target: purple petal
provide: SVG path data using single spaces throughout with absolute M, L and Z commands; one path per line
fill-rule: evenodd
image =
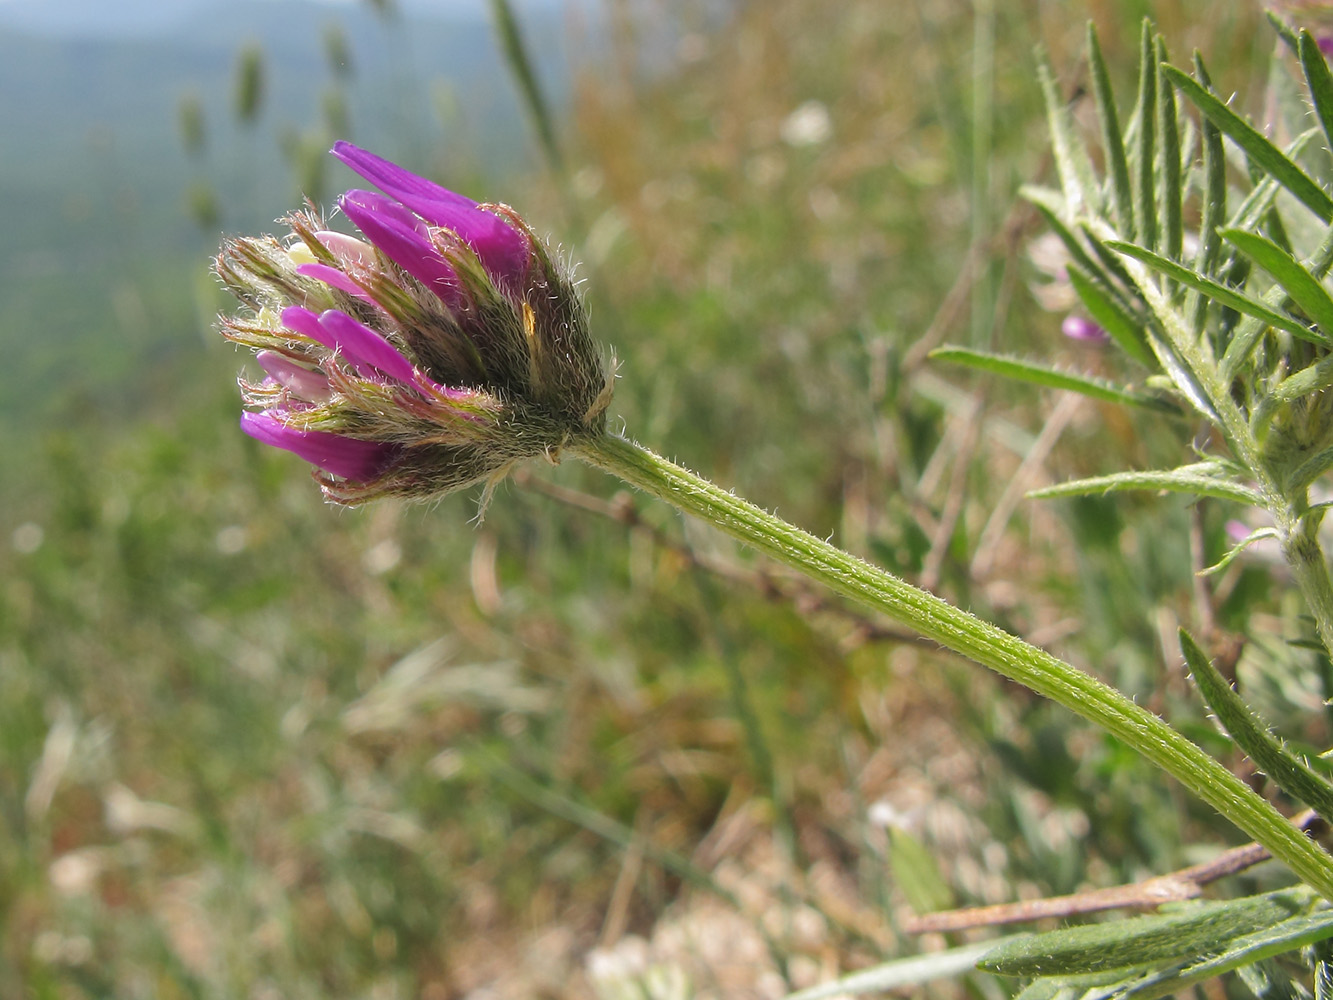
M 401 202 L 432 225 L 449 229 L 470 245 L 492 277 L 521 281 L 531 260 L 526 238 L 494 214 L 478 208 L 477 203 L 354 145 L 340 141 L 333 148 L 332 153 L 362 176 Z
M 246 411 L 241 414 L 241 430 L 262 443 L 289 451 L 329 473 L 354 482 L 368 482 L 380 474 L 397 450 L 392 444 L 355 439 L 332 433 L 290 428 L 269 413 L 257 413 Z
M 297 306 L 292 306 L 284 309 L 280 315 L 283 325 L 295 332 L 319 343 L 331 350 L 335 350 L 336 346 L 319 324 L 318 316 L 310 310 Z
M 404 233 L 415 233 L 424 245 L 430 246 L 430 228 L 426 222 L 397 200 L 386 195 L 361 189 L 351 189 L 344 194 L 339 202 L 348 201 L 363 211 L 379 213 L 395 223 Z
M 307 277 L 314 278 L 330 286 L 367 301 L 373 301 L 370 295 L 358 284 L 343 272 L 332 266 L 316 263 L 299 264 L 296 269 L 297 273 Z
M 452 202 L 462 207 L 474 208 L 476 203 L 349 142 L 340 140 L 333 145 L 332 154 L 361 176 L 410 206 L 411 200 L 423 199 L 429 202 Z
M 340 206 L 370 241 L 397 264 L 432 290 L 448 305 L 455 306 L 459 299 L 455 274 L 431 241 L 416 227 L 424 225 L 396 202 L 381 195 L 354 190 L 342 195 Z M 412 223 L 404 219 L 404 215 L 410 216 Z
M 329 310 L 318 316 L 304 307 L 292 306 L 282 310 L 281 321 L 290 329 L 319 343 L 331 351 L 341 353 L 357 372 L 364 377 L 369 377 L 374 369 L 406 383 L 415 384 L 416 380 L 412 365 L 398 350 L 381 335 L 348 315 L 337 310 Z
M 1069 315 L 1063 320 L 1061 329 L 1065 336 L 1076 340 L 1094 342 L 1104 342 L 1109 339 L 1105 330 L 1097 324 L 1085 318 L 1074 315 Z
M 413 365 L 393 345 L 380 334 L 343 312 L 336 310 L 327 310 L 319 316 L 319 322 L 345 356 L 357 367 L 370 366 L 397 380 L 410 384 L 415 381 Z
M 285 388 L 294 396 L 310 402 L 322 402 L 330 397 L 331 391 L 327 378 L 322 374 L 297 364 L 277 352 L 264 350 L 257 353 L 256 360 L 273 381 Z

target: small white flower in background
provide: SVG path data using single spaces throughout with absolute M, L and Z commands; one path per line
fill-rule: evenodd
M 33 522 L 25 522 L 14 529 L 11 538 L 11 544 L 14 550 L 20 554 L 27 555 L 36 552 L 44 542 L 44 531 L 41 526 Z
M 798 147 L 820 145 L 828 141 L 832 135 L 832 121 L 827 107 L 822 101 L 810 100 L 801 104 L 785 118 L 780 128 L 781 137 L 789 146 Z
M 215 546 L 220 555 L 236 555 L 245 549 L 248 544 L 248 535 L 245 528 L 239 525 L 229 525 L 219 530 L 215 537 Z

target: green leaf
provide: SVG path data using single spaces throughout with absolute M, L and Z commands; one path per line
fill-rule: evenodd
M 1092 79 L 1105 158 L 1112 180 L 1112 192 L 1118 228 L 1122 232 L 1131 232 L 1133 228 L 1133 199 L 1128 165 L 1116 107 L 1108 73 L 1094 24 L 1089 20 L 1087 30 L 1087 41 Z
M 1071 391 L 1105 401 L 1160 410 L 1172 410 L 1171 405 L 1156 397 L 1121 388 L 1103 380 L 1083 375 L 1061 372 L 1051 368 L 1014 358 L 950 345 L 930 351 L 929 358 L 963 365 L 991 373 L 1050 388 Z
M 1326 223 L 1333 221 L 1333 201 L 1314 180 L 1266 138 L 1226 106 L 1216 95 L 1205 89 L 1195 80 L 1175 67 L 1164 66 L 1163 71 L 1177 89 L 1184 95 L 1225 134 L 1241 147 L 1255 163 Z
M 1159 202 L 1163 229 L 1162 253 L 1170 259 L 1179 260 L 1182 254 L 1183 242 L 1181 152 L 1175 93 L 1165 76 L 1159 76 L 1157 83 L 1157 127 L 1160 138 L 1159 153 Z M 1165 64 L 1167 55 L 1164 43 L 1159 35 L 1155 42 L 1155 60 L 1159 67 Z
M 1293 302 L 1303 310 L 1327 336 L 1333 334 L 1333 299 L 1323 285 L 1300 263 L 1270 239 L 1254 233 L 1237 229 L 1225 229 L 1218 234 L 1268 272 L 1286 292 Z
M 1097 236 L 1093 231 L 1092 226 L 1083 220 L 1079 224 L 1079 231 L 1087 242 L 1094 252 L 1104 271 L 1112 275 L 1122 283 L 1124 287 L 1137 290 L 1136 283 L 1126 267 L 1122 258 L 1106 246 L 1102 238 Z
M 1284 44 L 1286 44 L 1293 54 L 1297 54 L 1299 45 L 1297 34 L 1288 23 L 1272 10 L 1267 10 L 1266 14 L 1268 21 Z
M 1310 94 L 1311 101 L 1330 148 L 1333 148 L 1333 75 L 1328 66 L 1327 61 L 1317 42 L 1308 30 L 1301 29 L 1296 48 Z
M 1066 997 L 1070 1000 L 1078 996 L 1077 992 L 1064 984 L 1063 980 L 1052 978 L 1038 978 L 1033 981 L 1014 997 L 1014 1000 L 1062 1000 Z
M 1215 564 L 1199 571 L 1196 575 L 1203 576 L 1210 576 L 1221 572 L 1235 560 L 1240 554 L 1254 543 L 1267 538 L 1277 538 L 1278 534 L 1273 527 L 1264 527 L 1255 530 L 1235 545 Z
M 1333 911 L 1324 910 L 1313 914 L 1292 917 L 1266 928 L 1233 939 L 1223 952 L 1177 971 L 1171 970 L 1152 975 L 1116 994 L 1118 1000 L 1150 1000 L 1184 992 L 1186 987 L 1242 967 L 1251 965 L 1277 955 L 1293 951 L 1333 937 Z
M 789 994 L 783 1000 L 818 1000 L 844 994 L 856 995 L 890 990 L 920 984 L 939 979 L 958 976 L 974 969 L 977 960 L 993 947 L 993 942 L 982 942 L 924 955 L 910 956 L 857 972 L 834 981 Z
M 1226 349 L 1220 365 L 1220 372 L 1225 381 L 1231 381 L 1246 361 L 1262 333 L 1264 328 L 1260 322 L 1248 317 L 1239 327 Z M 1313 255 L 1305 261 L 1303 266 L 1318 280 L 1322 280 L 1333 263 L 1333 229 L 1331 229 Z M 1277 307 L 1283 306 L 1287 297 L 1285 291 L 1278 285 L 1264 294 L 1265 304 Z M 1294 378 L 1314 379 L 1323 361 L 1290 377 L 1274 391 L 1280 393 Z M 1304 383 L 1293 383 L 1292 392 L 1300 394 L 1316 390 L 1303 388 Z
M 1203 168 L 1204 181 L 1203 216 L 1200 225 L 1200 240 L 1194 263 L 1194 271 L 1209 276 L 1215 276 L 1222 242 L 1217 231 L 1225 215 L 1227 191 L 1225 154 L 1220 130 L 1206 117 L 1202 124 Z M 1186 313 L 1192 317 L 1194 330 L 1197 336 L 1203 329 L 1209 299 L 1196 290 L 1190 290 L 1194 301 Z M 1201 56 L 1196 52 L 1194 56 L 1195 73 L 1206 87 L 1212 86 Z
M 1087 149 L 1075 131 L 1066 103 L 1059 94 L 1048 61 L 1040 48 L 1036 54 L 1039 81 L 1045 101 L 1053 151 L 1065 201 L 1065 211 L 1071 217 L 1086 209 L 1095 211 L 1099 207 L 1100 199 Z
M 1278 403 L 1292 402 L 1333 386 L 1333 355 L 1327 355 L 1315 363 L 1285 378 L 1270 391 L 1269 398 Z
M 1329 341 L 1290 316 L 1276 311 L 1258 300 L 1134 244 L 1107 240 L 1106 245 L 1115 251 L 1137 259 L 1152 269 L 1204 294 L 1220 304 L 1261 320 L 1268 325 L 1288 332 L 1300 338 L 1314 343 L 1327 345 Z
M 1209 472 L 1210 465 L 1205 464 L 1170 470 L 1134 471 L 1070 481 L 1029 492 L 1027 498 L 1038 499 L 1091 495 L 1103 495 L 1107 493 L 1138 490 L 1176 492 L 1227 500 L 1255 506 L 1261 505 L 1262 499 L 1258 492 L 1240 483 Z
M 1302 491 L 1326 472 L 1333 467 L 1333 448 L 1328 448 L 1317 453 L 1303 462 L 1288 476 L 1287 483 L 1289 489 L 1295 491 Z
M 1326 820 L 1333 818 L 1333 786 L 1283 747 L 1236 693 L 1186 631 L 1180 628 L 1179 637 L 1186 661 L 1204 700 L 1228 733 L 1257 766 L 1288 794 L 1311 807 Z
M 1156 111 L 1156 87 L 1159 74 L 1155 57 L 1155 48 L 1151 22 L 1145 17 L 1141 30 L 1140 59 L 1140 83 L 1136 114 L 1138 127 L 1136 163 L 1137 169 L 1137 204 L 1138 208 L 1136 238 L 1145 246 L 1155 248 L 1157 241 L 1157 225 L 1153 181 Z
M 1185 396 L 1198 412 L 1216 424 L 1220 419 L 1206 391 L 1192 367 L 1183 360 L 1170 342 L 1154 333 L 1152 341 L 1154 351 L 1167 377 L 1179 392 Z
M 1228 383 L 1234 378 L 1253 350 L 1265 330 L 1269 328 L 1267 323 L 1248 315 L 1238 326 L 1225 350 L 1219 366 L 1221 377 Z M 1287 301 L 1288 297 L 1284 289 L 1276 285 L 1264 293 L 1263 302 L 1267 307 L 1280 307 Z
M 1058 196 L 1046 189 L 1038 189 L 1024 186 L 1019 193 L 1031 202 L 1051 230 L 1061 241 L 1075 266 L 1094 276 L 1102 285 L 1106 294 L 1122 298 L 1107 268 L 1093 259 L 1074 233 L 1061 221 L 1051 199 Z
M 1071 284 L 1093 320 L 1100 325 L 1125 353 L 1144 366 L 1151 368 L 1156 368 L 1156 359 L 1148 344 L 1142 323 L 1129 314 L 1096 283 L 1076 266 L 1071 264 L 1066 270 Z
M 1091 973 L 1145 967 L 1225 951 L 1235 938 L 1269 928 L 1308 909 L 1312 894 L 1308 891 L 1288 890 L 1224 902 L 1195 904 L 1168 915 L 1139 917 L 1010 938 L 987 954 L 976 964 L 981 970 L 1008 976 L 1043 976 Z

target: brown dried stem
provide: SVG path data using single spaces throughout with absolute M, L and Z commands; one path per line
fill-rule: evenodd
M 1136 883 L 1086 891 L 1074 894 L 1019 902 L 936 912 L 911 918 L 903 923 L 902 930 L 908 934 L 945 933 L 986 926 L 995 926 L 1127 908 L 1152 909 L 1164 903 L 1187 900 L 1201 896 L 1203 886 L 1227 876 L 1233 875 L 1271 858 L 1269 851 L 1257 843 L 1249 843 L 1223 852 L 1210 861 Z M 1328 827 L 1311 809 L 1292 818 L 1292 824 L 1314 837 Z

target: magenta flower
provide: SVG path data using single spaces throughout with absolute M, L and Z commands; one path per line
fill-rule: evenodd
M 1062 322 L 1062 334 L 1071 339 L 1092 342 L 1109 342 L 1109 336 L 1103 328 L 1092 321 L 1074 314 L 1069 314 Z
M 254 439 L 292 452 L 318 468 L 316 476 L 328 498 L 349 504 L 387 495 L 427 498 L 483 481 L 491 488 L 516 461 L 542 454 L 554 461 L 562 447 L 579 436 L 602 433 L 612 383 L 586 328 L 585 314 L 571 280 L 520 218 L 506 206 L 475 203 L 347 142 L 338 142 L 332 153 L 382 191 L 350 190 L 338 200 L 343 213 L 360 229 L 360 237 L 330 230 L 312 211 L 288 216 L 292 234 L 284 243 L 270 237 L 227 241 L 216 263 L 218 273 L 247 309 L 243 315 L 222 317 L 223 336 L 254 349 L 265 379 L 240 383 L 247 406 L 240 425 Z

